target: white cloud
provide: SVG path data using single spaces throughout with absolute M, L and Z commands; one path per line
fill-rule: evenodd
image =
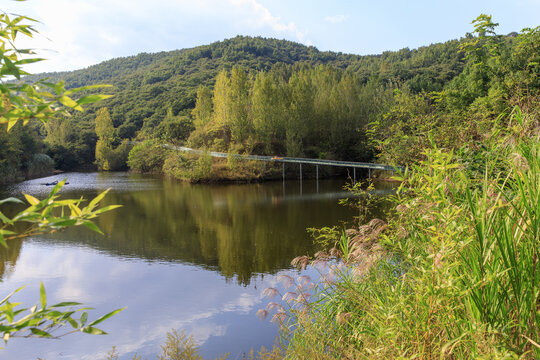
M 326 16 L 324 19 L 326 22 L 334 24 L 344 22 L 347 18 L 347 16 L 343 15 L 336 15 L 334 16 Z
M 279 33 L 284 33 L 293 35 L 297 40 L 311 44 L 306 38 L 305 34 L 299 30 L 294 22 L 285 23 L 281 21 L 279 17 L 272 15 L 270 11 L 255 0 L 229 0 L 232 5 L 245 9 L 252 13 L 253 16 L 248 16 L 243 19 L 241 23 L 247 23 L 253 26 L 260 27 L 267 26 Z
M 22 39 L 16 43 L 20 47 L 36 49 L 39 56 L 47 58 L 47 61 L 29 65 L 26 70 L 32 72 L 72 70 L 89 66 L 108 59 L 116 57 L 135 55 L 141 52 L 154 52 L 178 49 L 202 45 L 240 34 L 247 35 L 259 35 L 289 39 L 311 44 L 306 38 L 306 33 L 300 30 L 294 22 L 284 22 L 256 0 L 155 0 L 151 2 L 144 0 L 35 0 L 21 3 L 13 2 L 2 9 L 9 13 L 18 13 L 30 16 L 40 21 L 36 26 L 40 33 L 33 39 Z

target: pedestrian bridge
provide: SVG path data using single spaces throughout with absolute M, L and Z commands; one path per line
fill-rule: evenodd
M 354 181 L 356 181 L 356 168 L 368 169 L 369 177 L 371 179 L 371 171 L 374 170 L 394 171 L 403 169 L 395 166 L 380 164 L 358 162 L 320 159 L 287 157 L 255 155 L 232 154 L 220 152 L 212 152 L 208 152 L 212 157 L 225 158 L 229 156 L 239 159 L 260 161 L 282 163 L 283 165 L 283 178 L 285 178 L 285 163 L 292 163 L 299 164 L 300 168 L 300 179 L 302 179 L 302 164 L 316 165 L 316 175 L 318 180 L 318 167 L 319 165 L 344 167 L 353 169 L 353 173 Z M 164 144 L 163 147 L 174 150 L 198 154 L 204 154 L 203 150 L 194 149 L 186 147 L 167 144 Z

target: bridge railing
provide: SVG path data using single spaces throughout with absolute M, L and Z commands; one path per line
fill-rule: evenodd
M 318 159 L 306 158 L 286 157 L 255 155 L 227 154 L 227 153 L 210 151 L 209 153 L 212 157 L 227 158 L 228 156 L 232 156 L 238 159 L 242 159 L 273 162 L 284 163 L 292 163 L 305 164 L 318 165 L 335 166 L 357 168 L 362 168 L 374 170 L 382 170 L 391 171 L 402 170 L 402 168 L 400 167 L 389 165 L 359 162 L 332 160 Z M 163 147 L 175 150 L 199 154 L 204 154 L 203 150 L 194 149 L 186 147 L 167 144 L 164 144 Z

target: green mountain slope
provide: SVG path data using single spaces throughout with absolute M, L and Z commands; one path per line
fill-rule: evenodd
M 110 92 L 116 96 L 91 107 L 83 114 L 76 114 L 74 120 L 90 122 L 80 126 L 90 129 L 98 107 L 108 107 L 115 127 L 119 127 L 118 134 L 123 138 L 133 137 L 146 121 L 154 127 L 166 116 L 167 108 L 171 107 L 174 115 L 188 114 L 195 104 L 196 90 L 199 85 L 213 85 L 215 77 L 222 68 L 229 69 L 236 65 L 255 71 L 268 70 L 277 63 L 292 64 L 302 62 L 310 65 L 327 64 L 359 74 L 366 82 L 374 73 L 383 81 L 409 84 L 413 91 L 428 90 L 440 90 L 444 84 L 461 72 L 463 68 L 462 56 L 458 52 L 459 41 L 455 40 L 440 44 L 432 45 L 413 50 L 405 49 L 395 52 L 386 52 L 380 55 L 363 56 L 330 52 L 321 52 L 315 48 L 288 41 L 282 40 L 238 36 L 234 38 L 195 48 L 152 54 L 143 53 L 135 56 L 114 59 L 80 70 L 68 72 L 38 74 L 28 78 L 33 79 L 49 77 L 54 81 L 65 80 L 69 88 L 105 82 L 114 86 Z

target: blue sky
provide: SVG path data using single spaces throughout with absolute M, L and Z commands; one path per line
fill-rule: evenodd
M 31 41 L 18 44 L 37 49 L 38 54 L 50 60 L 32 66 L 27 70 L 34 72 L 71 70 L 88 66 L 115 57 L 134 55 L 143 52 L 156 52 L 198 46 L 238 35 L 262 36 L 295 41 L 323 50 L 359 54 L 375 54 L 387 50 L 397 50 L 405 47 L 414 48 L 461 37 L 472 29 L 471 21 L 482 13 L 491 14 L 499 24 L 498 33 L 502 34 L 540 25 L 540 0 L 442 1 L 388 0 L 384 1 L 350 0 L 149 0 L 32 0 L 21 2 L 3 0 L 0 9 L 6 12 L 24 14 L 35 18 L 41 22 L 37 27 L 41 34 Z

